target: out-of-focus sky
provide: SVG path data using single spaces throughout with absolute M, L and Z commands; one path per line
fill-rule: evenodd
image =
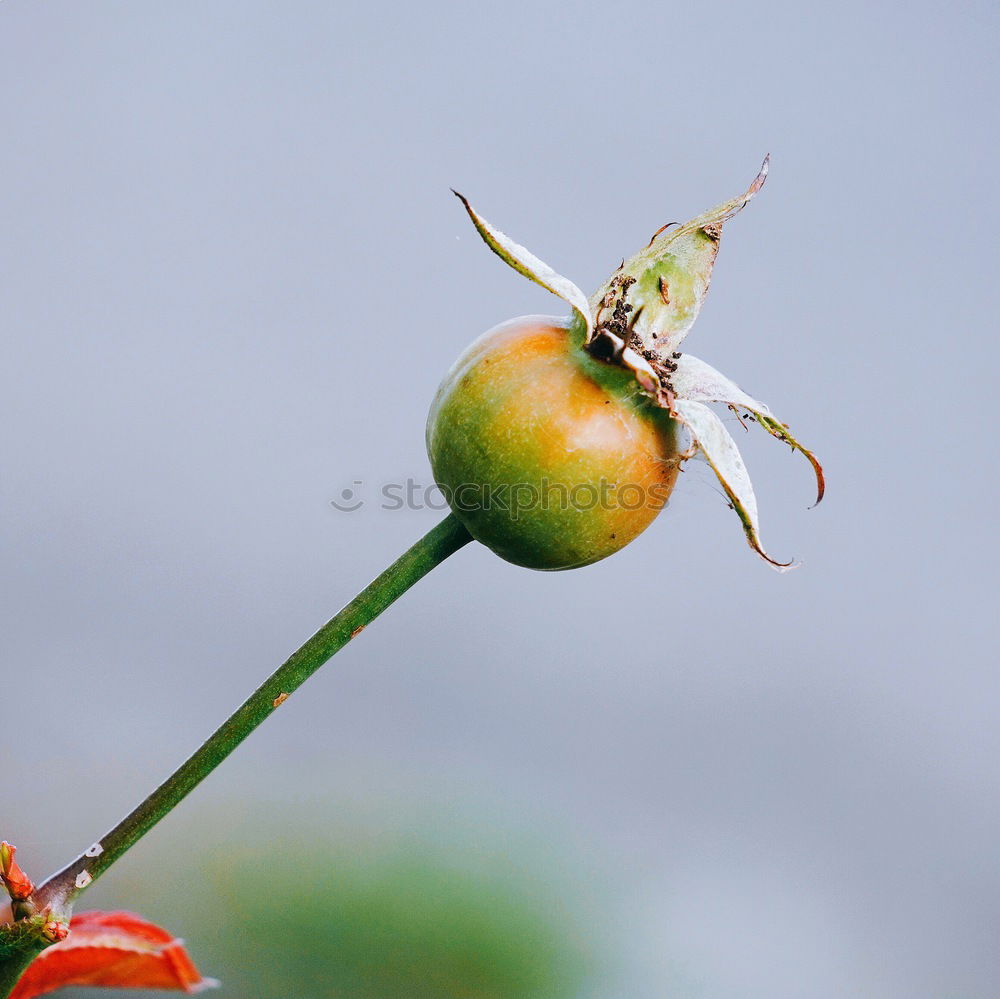
M 561 303 L 504 267 L 480 242 L 448 188 L 469 194 L 484 214 L 588 291 L 664 222 L 686 218 L 742 190 L 770 151 L 773 171 L 762 195 L 727 227 L 710 297 L 686 346 L 767 401 L 826 461 L 829 496 L 813 511 L 807 465 L 758 431 L 738 436 L 758 490 L 765 543 L 805 565 L 779 576 L 753 556 L 706 467 L 685 474 L 668 510 L 641 540 L 606 562 L 567 574 L 532 574 L 471 546 L 430 576 L 292 700 L 183 807 L 188 822 L 217 820 L 219 801 L 249 807 L 389 808 L 422 801 L 445 824 L 522 827 L 606 887 L 605 930 L 622 958 L 608 995 L 718 999 L 991 999 L 1000 993 L 1000 678 L 997 673 L 994 385 L 997 364 L 996 7 L 985 3 L 507 3 L 498 5 L 6 0 L 0 7 L 0 500 L 3 726 L 0 732 L 0 830 L 39 871 L 69 859 L 151 788 L 295 645 L 438 518 L 435 511 L 382 512 L 375 501 L 381 483 L 429 478 L 423 443 L 425 410 L 447 365 L 481 330 L 520 312 L 561 312 Z M 143 871 L 145 844 L 105 881 L 107 896 Z M 366 507 L 346 515 L 329 503 L 358 480 Z M 182 855 L 168 820 L 155 834 L 155 856 Z

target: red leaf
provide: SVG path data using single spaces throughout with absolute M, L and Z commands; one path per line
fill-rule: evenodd
M 42 952 L 28 968 L 8 999 L 28 999 L 68 986 L 166 989 L 194 993 L 218 984 L 212 980 L 201 977 L 180 941 L 162 929 L 128 912 L 80 912 L 72 917 L 68 938 Z

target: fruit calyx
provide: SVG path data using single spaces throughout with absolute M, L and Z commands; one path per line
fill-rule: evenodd
M 682 224 L 670 223 L 657 231 L 647 245 L 618 268 L 588 301 L 577 286 L 481 217 L 462 195 L 458 195 L 485 243 L 513 269 L 566 301 L 576 313 L 568 327 L 592 358 L 627 369 L 650 400 L 686 428 L 692 441 L 685 458 L 700 452 L 716 474 L 731 508 L 737 513 L 749 545 L 774 568 L 784 571 L 798 563 L 775 561 L 762 546 L 755 492 L 736 443 L 709 403 L 723 403 L 736 412 L 744 429 L 748 419 L 807 458 L 815 472 L 818 504 L 825 491 L 823 469 L 813 453 L 797 441 L 788 428 L 763 402 L 756 400 L 714 367 L 679 349 L 697 316 L 708 290 L 724 223 L 743 209 L 762 187 L 768 173 L 769 156 L 748 188 L 742 194 Z

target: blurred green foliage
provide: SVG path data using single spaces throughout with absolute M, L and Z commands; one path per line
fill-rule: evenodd
M 557 877 L 524 865 L 523 859 L 475 846 L 464 851 L 453 842 L 403 836 L 345 837 L 342 829 L 334 847 L 261 838 L 254 845 L 237 833 L 234 844 L 213 846 L 187 864 L 183 884 L 158 883 L 159 864 L 152 880 L 143 879 L 140 869 L 131 887 L 120 884 L 112 899 L 102 890 L 87 900 L 91 907 L 133 908 L 185 936 L 200 971 L 223 981 L 217 996 L 256 999 L 566 999 L 579 996 L 595 965 L 591 947 L 579 927 L 573 904 L 564 904 Z M 147 993 L 72 989 L 60 995 L 82 999 L 136 998 Z
M 559 999 L 576 994 L 584 971 L 582 951 L 550 909 L 532 897 L 530 886 L 452 867 L 429 852 L 410 851 L 374 858 L 284 852 L 264 866 L 259 857 L 246 856 L 219 863 L 213 877 L 225 915 L 222 934 L 217 924 L 213 936 L 228 994 L 262 997 L 349 997 L 353 999 L 521 999 Z

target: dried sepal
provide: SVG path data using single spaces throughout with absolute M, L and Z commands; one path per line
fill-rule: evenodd
M 572 307 L 584 325 L 586 342 L 590 340 L 592 329 L 591 313 L 586 296 L 573 282 L 559 274 L 524 247 L 514 241 L 479 215 L 463 195 L 453 190 L 464 206 L 477 230 L 488 246 L 505 262 L 516 271 L 562 299 Z
M 678 398 L 701 402 L 721 402 L 753 413 L 758 423 L 771 435 L 801 452 L 812 465 L 817 480 L 817 496 L 814 506 L 822 500 L 825 490 L 825 481 L 822 466 L 814 454 L 795 439 L 786 425 L 781 422 L 766 405 L 743 391 L 735 383 L 709 364 L 689 354 L 684 354 L 675 360 L 676 366 L 671 377 L 673 388 Z
M 740 212 L 753 197 L 761 190 L 768 175 L 770 158 L 767 154 L 751 185 L 740 195 L 715 207 L 683 224 L 665 235 L 664 239 L 673 240 L 680 236 L 700 230 L 709 229 L 721 225 Z
M 623 264 L 591 299 L 591 307 L 596 313 L 616 297 L 623 286 L 633 319 L 630 327 L 645 349 L 663 349 L 669 353 L 676 350 L 695 321 L 707 292 L 717 254 L 723 224 L 742 209 L 761 188 L 767 175 L 769 158 L 765 158 L 761 169 L 748 189 L 738 196 L 678 226 L 668 225 L 657 232 L 646 247 Z
M 687 399 L 676 398 L 672 414 L 687 426 L 696 444 L 714 471 L 734 510 L 740 518 L 750 546 L 773 567 L 782 572 L 795 566 L 794 562 L 782 563 L 770 558 L 761 544 L 756 499 L 750 478 L 736 444 L 719 417 L 703 403 Z

